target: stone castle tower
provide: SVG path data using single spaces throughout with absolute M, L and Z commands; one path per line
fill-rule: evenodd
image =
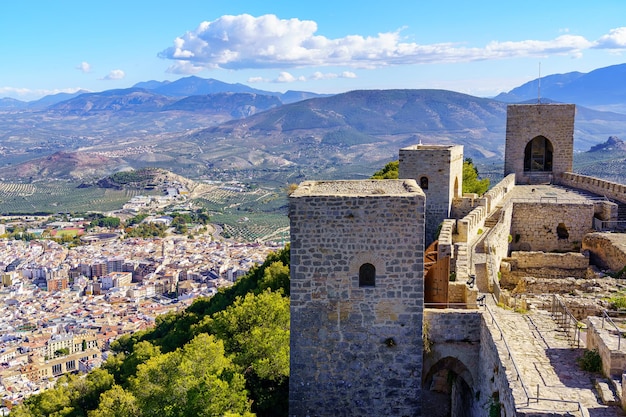
M 408 179 L 414 179 L 424 192 L 426 196 L 426 221 L 425 242 L 427 246 L 434 241 L 439 226 L 443 220 L 450 217 L 453 199 L 462 196 L 463 154 L 463 145 L 423 145 L 419 144 L 399 150 L 399 178 Z
M 571 172 L 573 168 L 573 143 L 575 108 L 575 104 L 532 104 L 530 105 L 508 105 L 507 110 L 507 116 L 504 175 L 516 173 L 516 184 L 529 184 L 552 183 L 565 172 Z
M 422 325 L 423 317 L 423 266 L 425 195 L 414 180 L 368 180 L 362 181 L 310 181 L 302 183 L 290 196 L 289 213 L 291 225 L 291 295 L 290 416 L 364 416 L 408 416 L 421 415 L 421 380 L 423 361 Z

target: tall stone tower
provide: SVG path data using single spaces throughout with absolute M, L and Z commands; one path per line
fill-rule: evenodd
M 439 226 L 443 220 L 449 218 L 453 199 L 462 196 L 463 154 L 463 145 L 423 145 L 419 144 L 399 150 L 399 178 L 415 179 L 426 195 L 426 227 L 425 244 L 428 245 L 434 241 Z
M 310 181 L 302 183 L 290 196 L 289 213 L 291 228 L 291 331 L 289 416 L 413 416 L 421 414 L 422 334 L 423 306 L 424 194 L 413 180 L 365 180 L 361 181 Z
M 523 105 L 508 105 L 507 110 L 507 118 L 504 175 L 515 173 L 517 184 L 528 184 L 551 183 L 558 179 L 563 172 L 572 172 L 573 162 L 573 140 L 575 112 L 575 104 L 527 104 Z

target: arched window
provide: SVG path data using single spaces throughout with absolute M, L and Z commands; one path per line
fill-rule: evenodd
M 428 188 L 428 178 L 424 176 L 420 178 L 420 186 L 423 190 L 427 190 Z
M 375 287 L 376 271 L 375 266 L 369 263 L 364 263 L 366 264 L 361 265 L 359 269 L 359 287 Z
M 539 171 L 552 171 L 553 157 L 553 147 L 550 141 L 543 136 L 537 136 L 526 145 L 524 160 L 524 171 L 528 172 Z

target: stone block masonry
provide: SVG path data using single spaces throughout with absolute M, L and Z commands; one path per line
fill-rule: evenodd
M 413 416 L 421 414 L 423 286 L 424 214 L 425 196 L 414 180 L 324 181 L 302 183 L 290 196 L 289 209 L 291 225 L 291 295 L 290 416 Z
M 593 224 L 594 206 L 592 202 L 560 203 L 534 203 L 514 202 L 513 215 L 511 227 L 512 240 L 511 245 L 511 250 L 550 252 L 554 251 L 563 252 L 571 251 L 575 252 L 580 250 L 584 235 L 593 231 Z

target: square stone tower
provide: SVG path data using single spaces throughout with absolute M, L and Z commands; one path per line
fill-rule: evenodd
M 408 179 L 415 179 L 426 195 L 426 229 L 425 242 L 427 246 L 434 241 L 439 226 L 443 220 L 449 218 L 453 199 L 462 196 L 463 156 L 463 145 L 426 145 L 418 144 L 399 150 L 399 178 Z
M 289 212 L 291 227 L 291 316 L 289 416 L 415 416 L 421 414 L 422 334 L 423 306 L 424 194 L 414 180 L 365 180 L 361 181 L 306 181 L 290 195 Z
M 552 183 L 564 172 L 571 172 L 573 167 L 573 141 L 575 110 L 575 104 L 524 104 L 524 105 L 507 105 L 507 116 L 504 176 L 512 173 L 516 174 L 516 184 L 529 184 Z

